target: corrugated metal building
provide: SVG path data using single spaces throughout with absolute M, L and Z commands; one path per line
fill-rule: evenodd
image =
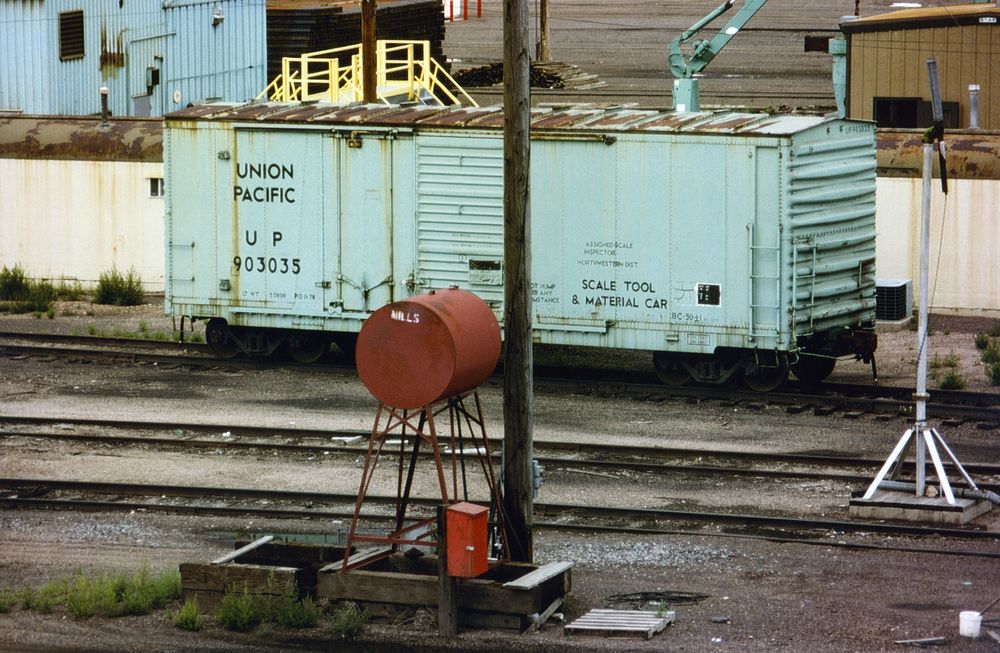
M 100 112 L 99 87 L 108 86 L 111 113 L 120 116 L 157 116 L 209 97 L 241 102 L 254 97 L 266 86 L 266 0 L 164 0 L 160 2 L 114 2 L 107 0 L 0 0 L 0 110 L 47 115 L 86 115 Z
M 841 27 L 848 40 L 848 117 L 875 120 L 879 127 L 910 128 L 930 125 L 930 93 L 926 59 L 934 57 L 937 61 L 947 128 L 965 128 L 969 126 L 969 84 L 979 84 L 980 128 L 1000 131 L 1000 10 L 996 2 L 988 2 L 903 10 L 842 23 Z

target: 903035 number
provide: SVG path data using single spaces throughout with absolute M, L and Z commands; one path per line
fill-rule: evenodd
M 236 256 L 233 260 L 233 265 L 237 272 L 262 272 L 286 274 L 290 273 L 296 275 L 301 272 L 300 258 L 281 258 L 257 256 L 258 257 L 246 256 L 247 257 Z

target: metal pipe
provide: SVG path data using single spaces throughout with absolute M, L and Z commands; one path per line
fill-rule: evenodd
M 967 488 L 952 488 L 955 495 L 960 497 L 973 499 L 986 500 L 996 505 L 1000 505 L 1000 495 L 994 492 L 986 490 L 975 490 Z M 882 481 L 878 487 L 885 490 L 905 491 L 914 491 L 916 487 L 914 483 L 895 481 Z
M 977 84 L 971 84 L 968 86 L 969 96 L 970 115 L 969 128 L 970 129 L 974 130 L 979 129 L 979 96 L 980 86 Z
M 99 90 L 101 101 L 101 126 L 107 126 L 110 113 L 109 108 L 109 88 L 103 85 Z

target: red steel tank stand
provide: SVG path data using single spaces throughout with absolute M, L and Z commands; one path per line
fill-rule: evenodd
M 461 471 L 461 498 L 469 499 L 463 447 L 466 436 L 475 447 L 482 472 L 488 486 L 494 525 L 502 546 L 502 560 L 509 560 L 509 548 L 506 542 L 501 498 L 498 490 L 479 394 L 474 391 L 433 402 L 418 409 L 401 409 L 382 403 L 378 407 L 364 465 L 357 499 L 347 539 L 342 567 L 344 571 L 366 565 L 391 555 L 401 545 L 437 547 L 436 517 L 406 521 L 406 514 L 421 443 L 425 443 L 433 454 L 440 495 L 444 506 L 460 501 L 459 476 Z M 387 440 L 395 434 L 400 440 L 395 519 L 395 530 L 383 537 L 359 534 L 357 528 L 360 512 Z M 350 563 L 352 546 L 364 542 L 389 546 L 373 555 L 355 556 L 356 562 Z M 447 412 L 447 431 L 439 433 L 436 418 Z M 451 467 L 450 492 L 442 459 L 450 455 Z M 448 443 L 449 451 L 441 452 L 441 441 Z M 469 399 L 474 400 L 474 412 L 466 405 Z M 403 464 L 409 452 L 409 464 Z

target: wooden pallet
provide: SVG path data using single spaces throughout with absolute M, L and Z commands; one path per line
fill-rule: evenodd
M 601 609 L 593 609 L 583 616 L 564 627 L 564 632 L 567 636 L 573 634 L 587 634 L 609 636 L 642 636 L 649 639 L 675 620 L 676 613 L 672 611 L 661 613 L 650 611 Z

